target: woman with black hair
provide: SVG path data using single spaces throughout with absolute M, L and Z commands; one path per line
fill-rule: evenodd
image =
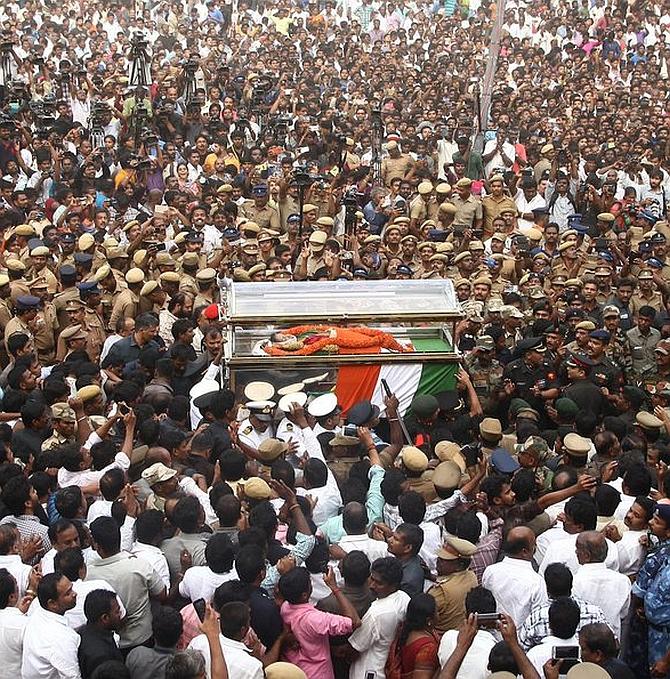
M 408 605 L 405 620 L 399 627 L 398 633 L 390 650 L 385 670 L 387 679 L 431 679 L 439 667 L 438 658 L 438 652 L 439 640 L 434 629 L 434 622 L 436 606 L 434 598 L 426 593 L 420 593 L 413 596 Z

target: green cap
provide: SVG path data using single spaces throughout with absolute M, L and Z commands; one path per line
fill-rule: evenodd
M 579 410 L 578 405 L 570 398 L 563 397 L 556 400 L 555 407 L 558 414 L 562 419 L 569 419 L 575 417 Z
M 523 399 L 519 398 L 514 398 L 510 401 L 509 412 L 512 416 L 516 416 L 520 410 L 525 409 L 530 409 L 531 405 Z
M 424 418 L 433 415 L 439 408 L 439 402 L 435 396 L 428 394 L 420 394 L 415 396 L 411 404 L 411 411 L 419 418 Z

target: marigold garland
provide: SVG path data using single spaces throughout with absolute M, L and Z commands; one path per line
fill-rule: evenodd
M 311 355 L 323 350 L 329 353 L 347 353 L 346 349 L 383 348 L 402 353 L 413 351 L 413 347 L 400 344 L 389 334 L 383 331 L 364 327 L 350 328 L 335 328 L 331 326 L 319 325 L 305 325 L 292 327 L 282 331 L 283 333 L 298 336 L 310 333 L 316 333 L 327 332 L 328 336 L 311 342 L 299 349 L 293 351 L 274 346 L 268 346 L 264 347 L 265 352 L 272 356 Z M 335 336 L 331 336 L 334 330 Z

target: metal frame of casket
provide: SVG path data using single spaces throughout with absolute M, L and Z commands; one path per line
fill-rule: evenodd
M 277 388 L 304 381 L 306 391 L 323 392 L 332 389 L 336 385 L 339 367 L 411 364 L 422 367 L 431 366 L 437 371 L 427 391 L 434 392 L 454 388 L 456 374 L 461 357 L 453 343 L 456 324 L 463 316 L 451 279 L 431 280 L 386 280 L 359 282 L 347 281 L 299 282 L 231 283 L 227 291 L 226 340 L 224 354 L 231 387 L 241 399 L 245 384 L 254 381 L 269 381 Z M 328 325 L 336 327 L 363 326 L 388 332 L 401 343 L 411 341 L 415 348 L 414 352 L 402 353 L 384 351 L 377 353 L 294 355 L 282 356 L 254 355 L 254 348 L 276 331 L 298 325 Z

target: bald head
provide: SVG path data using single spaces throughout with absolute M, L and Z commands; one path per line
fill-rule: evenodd
M 160 462 L 169 467 L 171 467 L 172 463 L 170 452 L 166 448 L 158 446 L 149 448 L 145 458 L 145 464 L 149 466 L 155 463 Z
M 519 526 L 511 529 L 507 535 L 503 548 L 504 553 L 511 557 L 524 560 L 531 560 L 534 554 L 536 542 L 534 533 L 531 529 L 525 526 Z
M 586 531 L 579 534 L 576 541 L 576 554 L 580 564 L 589 563 L 597 563 L 604 562 L 606 558 L 608 550 L 607 543 L 604 535 L 596 531 Z
M 364 505 L 358 502 L 350 502 L 345 505 L 343 512 L 343 526 L 347 534 L 352 535 L 356 535 L 366 533 L 368 518 L 366 509 Z

